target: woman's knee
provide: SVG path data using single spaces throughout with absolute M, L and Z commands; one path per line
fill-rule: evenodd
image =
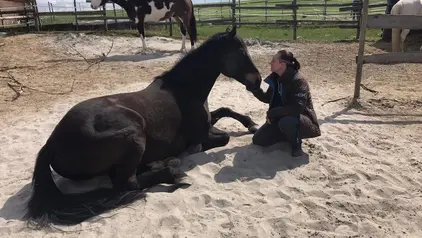
M 279 129 L 280 128 L 284 129 L 287 128 L 296 128 L 296 127 L 300 122 L 300 120 L 298 118 L 290 116 L 285 116 L 287 117 L 282 117 L 278 122 Z
M 253 136 L 252 139 L 252 144 L 260 146 L 265 146 L 265 136 L 262 135 L 256 132 Z

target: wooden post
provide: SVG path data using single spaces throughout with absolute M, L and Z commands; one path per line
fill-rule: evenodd
M 265 8 L 266 6 L 265 13 L 265 22 L 269 21 L 268 20 L 268 8 L 267 10 L 268 4 L 268 0 L 265 0 Z
M 240 9 L 241 5 L 241 0 L 238 0 L 238 8 L 239 6 L 238 12 L 239 16 L 238 17 L 238 21 L 240 24 L 241 20 L 241 7 Z
M 49 13 L 51 13 L 51 9 L 50 2 L 48 2 Z M 50 15 L 50 23 L 54 22 L 53 21 L 52 15 Z
M 77 9 L 76 0 L 74 0 L 74 11 L 75 17 L 76 31 L 78 31 L 78 22 Z
M 53 14 L 53 20 L 54 22 L 56 18 L 55 17 L 53 5 L 51 2 L 51 11 Z
M 293 40 L 296 40 L 297 38 L 297 7 L 296 0 L 292 0 L 292 5 L 294 5 L 293 14 L 293 19 L 294 23 L 293 28 L 294 26 L 293 31 Z
M 26 2 L 24 6 L 24 12 L 26 17 L 25 21 L 26 19 L 26 23 L 27 27 L 29 33 L 30 31 L 29 16 L 28 10 L 27 8 L 28 6 Z
M 323 14 L 324 18 L 323 16 L 324 20 L 325 20 L 327 16 L 327 7 L 326 3 L 327 5 L 327 0 L 324 0 L 324 9 Z
M 38 32 L 40 31 L 40 26 L 41 24 L 38 12 L 38 7 L 36 3 L 37 2 L 32 2 L 32 8 L 34 12 L 33 11 L 33 16 L 35 21 L 37 33 Z
M 108 29 L 108 24 L 106 12 L 106 5 L 108 4 L 104 4 L 103 8 L 103 12 L 104 24 L 105 30 L 107 33 Z
M 357 17 L 358 24 L 356 32 L 356 39 L 359 39 L 360 35 L 359 37 L 361 26 L 361 21 L 362 13 L 363 9 L 361 4 L 359 10 Z
M 362 78 L 363 60 L 365 45 L 365 41 L 367 25 L 368 13 L 369 0 L 365 0 L 363 4 L 363 8 L 362 12 L 360 28 L 359 45 L 359 49 L 358 54 L 356 72 L 355 85 L 353 101 L 355 103 L 360 96 L 360 87 Z
M 4 25 L 4 21 L 2 18 L 1 23 L 2 27 L 6 27 Z M 1 8 L 0 9 L 0 17 L 2 17 Z
M 232 0 L 232 7 L 231 5 L 232 11 L 232 27 L 234 27 L 236 22 L 235 14 L 236 0 Z
M 173 35 L 173 25 L 171 17 L 169 20 L 170 25 L 169 26 L 169 30 L 170 32 L 169 33 L 171 38 Z

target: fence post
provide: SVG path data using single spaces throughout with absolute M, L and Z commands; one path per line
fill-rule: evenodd
M 232 27 L 234 27 L 236 23 L 235 13 L 236 1 L 237 0 L 232 0 L 232 8 L 231 6 L 232 10 Z
M 365 42 L 366 34 L 368 14 L 368 8 L 369 4 L 367 0 L 363 2 L 363 6 L 361 22 L 360 30 L 359 43 L 359 48 L 357 60 L 356 72 L 355 85 L 353 101 L 355 103 L 360 96 L 360 91 L 362 76 L 363 63 L 363 59 L 365 47 Z
M 241 22 L 241 0 L 238 0 L 238 14 L 239 14 L 238 18 L 238 22 Z
M 363 9 L 363 5 L 361 3 L 359 6 L 359 10 L 357 16 L 357 21 L 358 23 L 356 33 L 356 37 L 355 37 L 358 41 L 359 39 L 361 25 L 361 21 L 362 17 L 361 19 Z
M 293 9 L 293 22 L 294 20 L 293 27 L 294 27 L 293 30 L 293 40 L 296 40 L 297 38 L 297 7 L 296 0 L 292 0 L 292 4 L 294 8 Z
M 106 11 L 106 5 L 108 4 L 104 4 L 103 8 L 103 12 L 104 24 L 105 30 L 107 33 L 108 29 L 108 25 Z
M 265 0 L 265 8 L 266 6 L 265 13 L 265 22 L 267 22 L 268 14 L 268 8 L 267 10 L 268 4 L 268 0 Z
M 37 32 L 41 31 L 40 30 L 40 26 L 41 24 L 40 19 L 38 13 L 38 4 L 37 6 L 36 2 L 32 2 L 33 14 L 33 15 L 35 22 Z
M 173 35 L 173 25 L 172 20 L 173 19 L 169 18 L 169 24 L 170 22 L 169 28 L 169 32 L 171 38 Z
M 1 23 L 2 27 L 4 27 L 4 20 L 2 18 Z M 2 17 L 1 8 L 0 9 L 0 17 Z
M 77 9 L 76 0 L 74 0 L 74 11 L 75 17 L 76 31 L 78 31 L 78 22 Z

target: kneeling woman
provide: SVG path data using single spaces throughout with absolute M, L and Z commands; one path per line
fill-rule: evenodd
M 264 81 L 269 84 L 269 89 L 265 92 L 261 89 L 253 92 L 254 96 L 261 101 L 269 104 L 269 109 L 267 112 L 267 122 L 253 135 L 253 144 L 264 146 L 269 146 L 281 141 L 285 141 L 289 142 L 292 148 L 292 156 L 297 157 L 303 154 L 302 145 L 302 139 L 318 137 L 321 133 L 314 108 L 308 83 L 303 76 L 299 73 L 300 64 L 290 51 L 282 50 L 274 55 L 270 63 L 272 72 Z

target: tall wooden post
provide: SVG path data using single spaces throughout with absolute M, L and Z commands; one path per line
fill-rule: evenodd
M 296 0 L 292 0 L 292 5 L 294 6 L 293 13 L 293 19 L 294 23 L 293 28 L 294 26 L 293 31 L 293 40 L 296 40 L 297 38 L 297 2 Z
M 74 9 L 75 19 L 76 29 L 78 32 L 78 20 L 77 11 L 77 7 L 76 0 L 72 1 L 74 2 Z
M 366 32 L 367 26 L 368 12 L 369 0 L 364 0 L 362 13 L 361 18 L 360 30 L 359 41 L 359 48 L 357 60 L 356 75 L 355 81 L 355 85 L 353 101 L 355 103 L 360 96 L 360 87 L 362 78 L 363 60 L 365 45 Z

